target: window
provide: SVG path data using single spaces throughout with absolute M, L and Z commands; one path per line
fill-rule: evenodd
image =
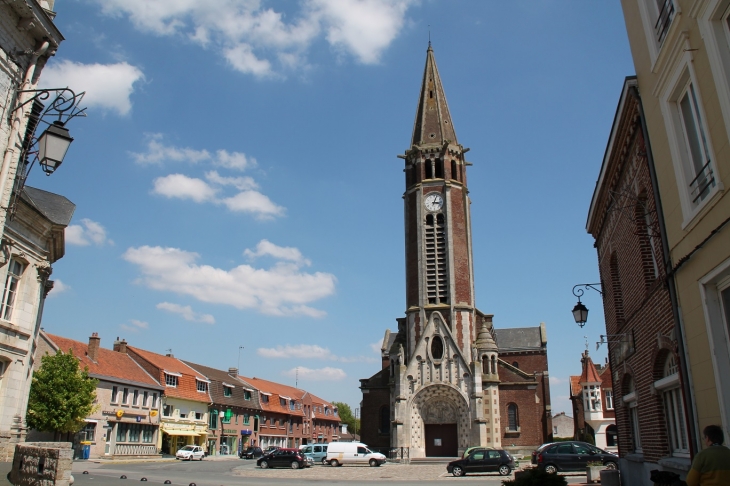
M 203 393 L 208 391 L 208 383 L 204 381 L 202 381 L 196 378 L 196 387 L 198 392 L 203 392 Z
M 122 442 L 127 442 L 128 429 L 131 424 L 125 423 L 118 423 L 117 426 L 116 441 L 117 443 Z
M 148 403 L 148 392 L 146 391 L 143 392 L 142 407 L 147 407 Z
M 195 419 L 198 420 L 203 420 L 203 413 L 201 412 L 195 412 Z
M 80 432 L 79 440 L 86 441 L 95 442 L 96 423 L 92 422 L 87 422 L 84 427 Z
M 261 402 L 264 403 L 269 403 L 269 396 L 264 394 L 262 394 L 261 397 Z
M 518 409 L 516 404 L 510 403 L 507 410 L 508 412 L 508 432 L 519 432 L 519 422 Z
M 163 416 L 166 417 L 172 417 L 173 413 L 173 406 L 171 405 L 164 405 L 163 408 Z
M 151 443 L 153 442 L 154 432 L 154 427 L 150 425 L 143 425 L 142 428 L 142 442 L 145 443 Z
M 24 265 L 15 259 L 11 259 L 8 269 L 2 302 L 0 308 L 0 316 L 5 320 L 10 321 L 12 317 L 12 314 L 18 289 L 19 282 L 24 269 Z
M 129 428 L 128 439 L 129 442 L 139 442 L 140 440 L 141 426 L 140 424 L 129 424 Z
M 246 400 L 250 400 L 251 398 L 251 391 L 247 390 L 244 390 L 244 399 Z
M 127 387 L 123 388 L 122 400 L 122 404 L 128 404 L 129 392 Z
M 456 160 L 452 160 L 451 163 L 451 179 L 453 180 L 457 180 L 458 182 L 458 171 L 457 164 Z
M 132 403 L 134 406 L 138 406 L 139 392 L 136 388 L 133 393 L 133 399 Z
M 647 42 L 652 63 L 656 61 L 661 47 L 665 40 L 672 24 L 675 14 L 674 0 L 639 0 L 638 3 L 645 36 Z
M 209 428 L 214 429 L 218 428 L 217 427 L 218 415 L 218 411 L 214 409 L 210 411 L 209 416 Z
M 683 401 L 679 379 L 678 367 L 674 353 L 669 353 L 664 365 L 663 374 L 662 379 L 654 382 L 654 386 L 661 394 L 670 447 L 673 455 L 688 457 L 689 449 L 685 423 L 685 415 L 683 405 Z
M 424 235 L 426 250 L 426 283 L 428 302 L 431 304 L 448 303 L 448 288 L 446 268 L 446 245 L 444 215 L 440 213 L 435 215 L 431 214 L 427 215 L 424 229 L 425 235 Z
M 166 373 L 164 374 L 165 378 L 165 382 L 166 386 L 173 387 L 177 387 L 178 383 L 178 376 L 177 376 L 170 374 Z
M 285 407 L 286 405 L 286 400 L 282 398 L 280 398 L 280 406 Z
M 624 387 L 627 392 L 622 398 L 623 402 L 628 406 L 629 414 L 629 423 L 631 431 L 631 436 L 633 444 L 633 452 L 642 453 L 641 437 L 639 425 L 638 410 L 638 401 L 633 378 L 629 377 L 626 378 L 626 384 Z
M 225 397 L 231 397 L 232 395 L 232 388 L 229 386 L 225 386 L 224 384 L 223 389 L 223 393 Z
M 606 410 L 610 410 L 614 409 L 613 403 L 612 390 L 608 389 L 604 389 L 604 394 L 606 405 Z
M 112 389 L 111 399 L 111 403 L 115 403 L 117 402 L 118 394 L 118 388 L 117 386 L 113 386 Z
M 444 344 L 442 340 L 439 336 L 434 335 L 432 339 L 431 348 L 431 355 L 434 360 L 439 360 L 443 358 L 444 348 Z
M 243 416 L 243 424 L 245 425 L 249 425 L 250 419 L 250 415 L 247 413 L 246 412 Z
M 612 424 L 606 428 L 606 441 L 607 447 L 617 447 L 618 443 L 618 434 L 616 425 Z
M 152 401 L 151 406 L 153 408 L 157 406 L 157 393 L 153 393 L 152 397 Z
M 691 204 L 695 206 L 709 195 L 711 188 L 715 186 L 714 174 L 710 165 L 710 158 L 706 136 L 694 86 L 690 81 L 681 94 L 677 104 L 680 111 L 680 119 L 683 130 L 685 146 L 685 169 L 689 187 Z

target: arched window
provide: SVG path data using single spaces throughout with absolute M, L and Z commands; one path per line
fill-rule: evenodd
M 496 374 L 497 373 L 496 368 L 496 357 L 494 356 L 492 356 L 491 361 L 491 366 L 492 374 Z
M 434 360 L 438 360 L 442 359 L 444 350 L 444 345 L 442 339 L 438 336 L 434 335 L 432 339 L 431 346 L 431 355 Z
M 428 179 L 432 179 L 433 177 L 433 159 L 426 159 L 425 163 L 426 169 L 426 174 L 425 178 Z
M 490 374 L 490 369 L 489 358 L 486 354 L 482 358 L 482 373 L 485 374 Z
M 458 172 L 458 168 L 456 160 L 452 160 L 451 163 L 451 179 L 459 181 Z
M 638 395 L 635 388 L 635 384 L 632 376 L 627 374 L 623 381 L 623 395 L 622 400 L 628 408 L 629 414 L 629 422 L 634 452 L 642 452 L 641 438 L 638 415 Z
M 448 303 L 448 288 L 445 232 L 444 215 L 440 213 L 436 217 L 436 223 L 434 226 L 434 219 L 432 214 L 427 215 L 424 230 L 426 253 L 426 282 L 428 302 L 431 304 Z
M 682 457 L 689 454 L 689 449 L 685 421 L 685 414 L 683 404 L 683 399 L 679 380 L 678 365 L 674 353 L 669 352 L 667 356 L 664 365 L 662 378 L 654 382 L 654 386 L 656 390 L 661 392 L 661 396 L 662 400 L 670 448 L 673 455 Z
M 611 424 L 606 429 L 606 443 L 607 447 L 617 447 L 618 441 L 618 437 L 617 428 L 615 424 Z
M 519 421 L 518 408 L 516 404 L 510 403 L 507 408 L 508 416 L 508 432 L 519 432 Z
M 388 434 L 390 430 L 390 411 L 389 406 L 383 406 L 380 408 L 379 419 L 379 431 L 378 429 L 379 434 Z
M 516 361 L 515 360 L 512 364 L 515 368 L 519 368 L 519 363 Z

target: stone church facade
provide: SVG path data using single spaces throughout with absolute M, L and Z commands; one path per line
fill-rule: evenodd
M 386 331 L 381 350 L 383 369 L 370 378 L 361 380 L 362 401 L 362 440 L 372 447 L 408 449 L 410 458 L 459 455 L 469 446 L 479 445 L 525 451 L 548 440 L 552 431 L 547 368 L 547 341 L 544 323 L 540 327 L 496 330 L 493 325 L 493 316 L 479 311 L 475 306 L 470 206 L 465 155 L 469 151 L 458 142 L 432 49 L 429 45 L 410 149 L 403 156 L 406 187 L 404 195 L 406 264 L 406 316 L 398 319 L 398 332 Z

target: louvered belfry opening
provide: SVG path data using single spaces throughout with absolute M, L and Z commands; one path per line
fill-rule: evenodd
M 448 303 L 448 284 L 446 266 L 446 242 L 443 213 L 435 215 L 428 215 L 426 218 L 425 230 L 426 266 L 426 282 L 428 303 L 433 304 Z

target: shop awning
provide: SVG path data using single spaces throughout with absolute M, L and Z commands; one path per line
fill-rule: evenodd
M 196 432 L 192 431 L 167 430 L 163 429 L 162 431 L 167 434 L 173 436 L 199 436 L 200 434 Z

